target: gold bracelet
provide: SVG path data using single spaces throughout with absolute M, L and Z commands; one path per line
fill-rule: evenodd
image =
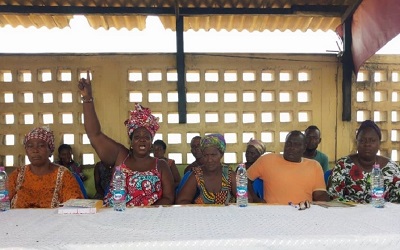
M 83 97 L 81 97 L 81 101 L 84 103 L 92 103 L 94 99 L 93 98 L 93 97 L 88 98 L 90 99 L 86 99 Z

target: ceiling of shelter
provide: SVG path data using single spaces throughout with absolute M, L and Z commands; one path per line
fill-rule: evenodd
M 131 30 L 135 28 L 142 30 L 146 28 L 146 17 L 150 15 L 158 15 L 165 29 L 176 30 L 176 16 L 184 18 L 184 31 L 191 30 L 234 30 L 261 31 L 268 30 L 272 31 L 277 30 L 305 31 L 309 29 L 314 31 L 319 30 L 325 31 L 334 30 L 342 22 L 342 18 L 359 0 L 189 0 L 183 1 L 177 0 L 51 0 L 0 0 L 0 27 L 7 25 L 28 27 L 32 26 L 36 27 L 61 28 L 69 27 L 69 21 L 76 15 L 85 15 L 91 27 L 108 29 L 113 28 L 120 29 L 124 28 Z

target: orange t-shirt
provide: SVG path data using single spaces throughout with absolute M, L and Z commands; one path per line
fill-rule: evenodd
M 25 168 L 25 172 L 24 179 L 17 194 L 17 198 L 14 205 L 15 208 L 50 208 L 52 201 L 57 179 L 58 172 L 58 168 L 54 171 L 48 174 L 41 176 L 36 175 L 31 172 L 29 164 Z M 75 178 L 70 172 L 69 170 L 64 167 L 60 166 L 60 168 L 65 168 L 58 194 L 58 203 L 62 203 L 70 199 L 82 199 L 83 195 L 81 191 L 78 183 Z M 18 168 L 10 174 L 8 181 L 10 200 L 12 200 L 15 194 L 16 190 L 18 174 L 22 168 Z
M 295 204 L 307 200 L 312 201 L 312 193 L 315 191 L 326 191 L 326 188 L 322 169 L 319 163 L 314 160 L 303 158 L 301 162 L 297 163 L 288 161 L 283 158 L 283 155 L 277 154 L 268 154 L 260 157 L 248 170 L 248 178 L 252 180 L 259 178 L 263 180 L 264 196 L 264 200 L 268 203 L 286 205 L 290 202 Z

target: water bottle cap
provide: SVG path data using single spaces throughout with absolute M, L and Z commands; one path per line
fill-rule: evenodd
M 5 171 L 5 167 L 4 166 L 0 166 L 0 171 Z

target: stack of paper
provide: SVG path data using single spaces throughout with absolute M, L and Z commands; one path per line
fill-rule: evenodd
M 71 199 L 61 204 L 61 205 L 58 209 L 58 214 L 93 214 L 97 212 L 102 206 L 103 205 L 103 201 L 102 200 L 82 199 Z
M 312 204 L 327 208 L 332 207 L 353 207 L 357 205 L 356 203 L 348 201 L 343 201 L 333 200 L 328 202 L 322 201 L 313 201 Z

